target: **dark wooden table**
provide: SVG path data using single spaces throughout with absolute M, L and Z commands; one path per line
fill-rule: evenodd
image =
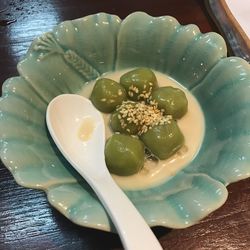
M 105 12 L 115 14 L 123 18 L 133 11 L 141 10 L 155 16 L 164 15 L 171 15 L 177 18 L 181 24 L 195 23 L 199 26 L 202 32 L 218 31 L 210 18 L 202 1 L 196 0 L 184 0 L 118 1 L 112 0 L 106 1 L 98 0 L 9 0 L 8 10 L 0 14 L 0 82 L 12 76 L 17 75 L 16 65 L 25 53 L 33 39 L 46 31 L 50 30 L 55 25 L 63 20 L 72 19 L 99 12 Z M 103 232 L 78 226 L 69 221 L 49 205 L 43 192 L 35 190 L 26 189 L 17 185 L 5 167 L 1 163 L 0 170 L 0 250 L 15 249 L 87 249 L 91 250 L 122 249 L 118 235 Z M 250 249 L 250 179 L 229 185 L 229 198 L 223 206 L 198 224 L 189 228 L 181 230 L 174 230 L 163 228 L 155 228 L 154 231 L 162 245 L 164 249 Z

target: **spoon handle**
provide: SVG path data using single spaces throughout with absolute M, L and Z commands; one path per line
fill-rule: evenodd
M 88 180 L 89 184 L 92 186 L 105 208 L 112 220 L 120 236 L 122 242 L 125 249 L 130 250 L 158 250 L 162 249 L 161 245 L 148 225 L 129 199 L 113 180 L 110 174 L 98 180 L 94 179 Z

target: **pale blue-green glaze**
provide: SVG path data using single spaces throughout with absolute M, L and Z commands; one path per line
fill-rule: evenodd
M 116 16 L 102 13 L 64 22 L 33 42 L 26 56 L 18 65 L 20 76 L 9 79 L 3 84 L 3 95 L 0 101 L 1 159 L 19 184 L 26 187 L 42 189 L 47 192 L 49 202 L 68 218 L 79 225 L 106 230 L 113 230 L 113 226 L 102 206 L 89 186 L 71 167 L 63 158 L 49 136 L 45 123 L 46 108 L 51 99 L 62 93 L 77 93 L 86 82 L 94 79 L 105 72 L 140 66 L 146 66 L 171 76 L 191 91 L 199 102 L 204 113 L 206 126 L 203 144 L 195 159 L 173 178 L 157 187 L 134 191 L 127 190 L 126 193 L 140 211 L 150 226 L 160 225 L 173 228 L 183 228 L 194 224 L 222 205 L 226 200 L 228 194 L 226 186 L 230 183 L 249 177 L 250 173 L 250 65 L 240 58 L 227 58 L 225 42 L 220 35 L 213 33 L 202 34 L 196 25 L 181 26 L 175 18 L 167 16 L 155 18 L 140 12 L 132 14 L 122 21 Z

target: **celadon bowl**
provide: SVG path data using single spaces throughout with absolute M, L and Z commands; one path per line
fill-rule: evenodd
M 87 82 L 95 79 L 103 73 L 140 66 L 148 67 L 172 77 L 192 92 L 198 101 L 205 115 L 205 134 L 201 148 L 193 161 L 166 182 L 160 185 L 140 190 L 129 190 L 125 191 L 150 226 L 162 226 L 172 228 L 184 228 L 194 224 L 221 206 L 226 201 L 228 193 L 226 187 L 230 183 L 249 177 L 250 173 L 250 65 L 242 59 L 234 57 L 228 57 L 225 42 L 221 36 L 213 32 L 202 34 L 196 25 L 181 26 L 176 19 L 169 16 L 153 17 L 141 12 L 136 12 L 121 20 L 118 16 L 101 13 L 62 23 L 49 32 L 36 39 L 23 59 L 18 65 L 19 76 L 6 80 L 3 86 L 3 95 L 0 102 L 1 112 L 1 159 L 12 174 L 18 184 L 29 188 L 42 189 L 47 193 L 48 201 L 64 215 L 76 224 L 107 231 L 112 230 L 113 226 L 104 209 L 89 186 L 73 169 L 60 154 L 48 133 L 45 122 L 46 105 L 56 96 L 65 93 L 77 93 Z

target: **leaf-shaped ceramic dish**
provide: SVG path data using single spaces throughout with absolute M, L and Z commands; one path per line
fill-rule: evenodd
M 112 229 L 112 225 L 102 206 L 89 187 L 68 164 L 59 153 L 48 134 L 45 123 L 45 113 L 47 105 L 51 99 L 60 94 L 78 92 L 86 82 L 94 79 L 102 73 L 139 66 L 146 66 L 170 76 L 189 89 L 199 102 L 205 116 L 205 137 L 200 151 L 190 164 L 168 181 L 156 187 L 134 191 L 126 191 L 129 197 L 140 211 L 150 226 L 160 225 L 173 228 L 183 228 L 192 225 L 219 207 L 225 202 L 228 193 L 226 188 L 227 184 L 249 177 L 250 170 L 250 68 L 247 62 L 236 57 L 227 58 L 225 42 L 220 35 L 213 33 L 202 34 L 196 25 L 181 26 L 174 17 L 167 16 L 155 18 L 140 12 L 135 12 L 122 21 L 117 16 L 101 13 L 62 23 L 33 42 L 26 56 L 18 65 L 20 76 L 9 79 L 3 84 L 3 95 L 1 99 L 1 158 L 18 183 L 26 187 L 41 189 L 46 191 L 49 202 L 68 218 L 77 224 L 108 231 Z

